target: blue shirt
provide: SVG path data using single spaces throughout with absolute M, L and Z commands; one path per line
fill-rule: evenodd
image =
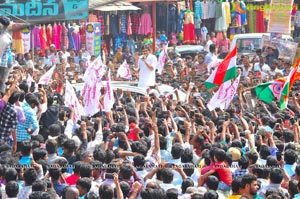
M 62 196 L 62 192 L 65 187 L 70 186 L 67 184 L 62 184 L 56 181 L 56 182 L 53 183 L 55 191 L 56 191 L 57 195 L 61 197 Z
M 30 139 L 30 134 L 28 134 L 27 129 L 32 129 L 30 130 L 35 131 L 38 127 L 38 122 L 36 113 L 34 109 L 32 109 L 30 105 L 26 102 L 24 102 L 22 106 L 24 113 L 26 119 L 24 123 L 18 123 L 17 126 L 17 142 L 20 142 L 27 139 Z

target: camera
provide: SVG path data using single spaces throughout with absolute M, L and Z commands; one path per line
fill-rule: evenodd
M 116 107 L 116 111 L 123 111 L 123 107 Z
M 105 173 L 104 178 L 107 179 L 114 179 L 114 175 L 111 173 Z

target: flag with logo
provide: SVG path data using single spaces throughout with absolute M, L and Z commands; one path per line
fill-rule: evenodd
M 102 63 L 101 56 L 98 56 L 93 62 L 89 63 L 87 63 L 87 69 L 84 75 L 83 79 L 85 83 L 83 89 L 82 93 L 84 105 L 84 115 L 87 116 L 91 116 L 97 113 L 100 109 L 100 104 L 99 99 L 101 95 L 101 80 L 106 70 L 106 66 Z
M 83 108 L 81 104 L 79 102 L 73 87 L 68 80 L 66 80 L 65 95 L 65 100 L 64 102 L 66 107 L 72 107 L 74 111 L 73 121 L 77 121 L 80 120 L 81 116 L 82 114 L 83 116 Z
M 111 82 L 111 76 L 110 69 L 108 72 L 105 91 L 103 102 L 103 110 L 107 112 L 110 111 L 113 106 L 114 102 L 114 96 L 112 87 Z
M 43 75 L 41 77 L 38 83 L 39 84 L 44 85 L 48 85 L 52 79 L 53 74 L 56 67 L 56 65 L 52 66 L 50 70 L 49 70 Z
M 288 101 L 289 95 L 293 85 L 296 80 L 299 80 L 300 75 L 298 71 L 298 67 L 300 63 L 300 59 L 297 59 L 297 60 L 293 66 L 292 69 L 287 77 L 282 89 L 280 99 L 280 109 L 282 110 L 286 108 L 287 108 Z
M 240 74 L 234 81 L 230 80 L 227 81 L 222 84 L 221 85 L 217 92 L 216 92 L 212 98 L 208 103 L 207 106 L 210 111 L 214 110 L 215 108 L 226 109 L 228 108 L 236 93 L 239 84 L 240 78 Z
M 161 74 L 163 70 L 165 62 L 166 59 L 168 55 L 167 51 L 168 45 L 164 45 L 163 50 L 160 52 L 157 65 L 158 73 Z
M 237 76 L 236 67 L 237 52 L 237 48 L 235 47 L 225 58 L 219 65 L 212 73 L 209 77 L 205 82 L 205 85 L 207 89 L 210 89 L 216 87 L 214 86 L 219 86 L 225 82 L 234 78 Z
M 255 90 L 257 98 L 267 103 L 271 103 L 275 98 L 278 100 L 280 99 L 282 89 L 285 82 L 285 78 L 280 78 L 272 81 L 257 85 L 255 88 Z
M 27 77 L 26 82 L 29 87 L 31 87 L 32 82 L 35 82 L 31 75 L 28 73 Z
M 131 72 L 128 64 L 126 60 L 125 59 L 123 63 L 122 63 L 118 69 L 117 73 L 117 77 L 119 77 L 129 80 L 133 79 L 132 78 Z

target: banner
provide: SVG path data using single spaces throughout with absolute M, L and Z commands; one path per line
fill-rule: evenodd
M 30 52 L 29 51 L 31 48 L 31 36 L 29 28 L 24 28 L 22 31 L 22 36 L 24 48 L 24 53 Z
M 43 75 L 41 77 L 38 83 L 39 84 L 44 85 L 48 85 L 52 79 L 53 74 L 56 67 L 56 65 L 55 65 Z
M 288 34 L 288 36 L 291 32 L 291 13 L 293 6 L 293 0 L 271 0 L 269 11 L 269 15 L 268 32 L 272 32 L 279 33 Z
M 124 61 L 120 66 L 118 69 L 117 73 L 117 77 L 120 77 L 126 79 L 131 80 L 132 78 L 131 72 L 128 64 L 126 60 L 124 60 Z
M 298 46 L 298 43 L 282 39 L 274 39 L 270 40 L 270 37 L 266 35 L 263 35 L 261 43 L 261 49 L 266 49 L 267 47 L 271 47 L 277 49 L 279 53 L 279 58 L 283 59 L 284 60 L 289 60 L 292 64 L 294 61 Z M 264 54 L 266 54 L 265 52 Z
M 92 55 L 99 56 L 101 53 L 101 23 L 97 22 L 93 22 L 95 23 L 87 23 L 86 26 L 86 48 L 88 52 Z
M 164 45 L 166 46 L 163 46 L 163 50 L 160 52 L 157 65 L 158 73 L 161 74 L 164 68 L 166 57 L 167 59 L 168 52 L 167 54 L 168 45 Z
M 104 97 L 103 102 L 103 110 L 106 112 L 110 111 L 113 106 L 114 102 L 114 97 L 113 90 L 111 84 L 111 76 L 110 69 L 108 72 L 106 85 Z
M 35 21 L 40 22 L 59 20 L 71 20 L 88 19 L 88 0 L 45 0 L 41 1 L 11 0 L 7 0 L 5 4 L 0 4 L 0 14 L 7 16 L 11 18 L 7 13 L 27 21 L 31 22 Z M 12 20 L 15 22 L 22 22 L 15 18 Z

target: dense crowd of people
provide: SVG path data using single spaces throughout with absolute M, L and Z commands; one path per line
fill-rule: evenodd
M 112 80 L 124 80 L 116 75 L 117 69 L 124 60 L 128 62 L 134 80 L 138 80 L 138 86 L 146 88 L 149 95 L 143 96 L 120 89 L 114 91 L 115 103 L 112 109 L 105 112 L 101 109 L 97 114 L 74 121 L 74 108 L 64 106 L 65 80 L 75 83 L 81 82 L 88 62 L 92 62 L 96 57 L 88 53 L 83 45 L 79 52 L 68 51 L 63 47 L 58 51 L 54 48 L 47 49 L 44 57 L 39 56 L 39 51 L 16 55 L 7 83 L 6 92 L 2 93 L 0 102 L 0 185 L 2 198 L 35 199 L 77 199 L 112 199 L 135 198 L 148 199 L 156 198 L 167 199 L 217 199 L 254 198 L 283 199 L 300 197 L 299 134 L 299 83 L 295 82 L 287 110 L 280 111 L 277 101 L 267 104 L 255 98 L 254 87 L 258 84 L 276 79 L 288 75 L 292 64 L 278 57 L 274 49 L 268 48 L 266 53 L 258 49 L 255 57 L 243 56 L 238 58 L 239 67 L 236 72 L 241 75 L 239 87 L 230 107 L 226 110 L 216 109 L 210 112 L 206 106 L 217 89 L 206 90 L 204 82 L 215 67 L 217 53 L 225 57 L 224 53 L 228 53 L 229 42 L 224 38 L 225 49 L 210 38 L 214 38 L 213 34 L 208 39 L 206 48 L 209 52 L 203 55 L 181 57 L 174 44 L 165 61 L 162 73 L 156 73 L 158 58 L 153 55 L 149 46 L 144 46 L 139 53 L 131 55 L 128 48 L 120 48 L 113 58 L 107 57 L 106 66 L 112 70 Z M 57 65 L 50 85 L 38 85 L 39 79 L 53 64 Z M 176 89 L 171 93 L 161 93 L 158 84 L 168 84 Z M 178 90 L 186 93 L 185 100 L 179 100 Z M 81 92 L 77 91 L 79 101 L 84 106 Z

